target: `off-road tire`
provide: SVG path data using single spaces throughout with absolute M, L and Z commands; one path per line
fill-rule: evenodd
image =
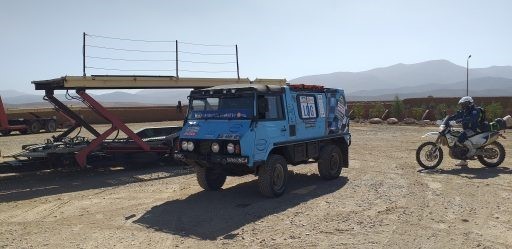
M 420 166 L 421 167 L 425 169 L 434 169 L 438 167 L 441 163 L 443 160 L 443 151 L 441 147 L 438 148 L 438 157 L 437 162 L 433 165 L 430 166 L 425 164 L 421 159 L 421 152 L 423 148 L 430 145 L 431 146 L 436 146 L 438 145 L 434 142 L 429 141 L 429 142 L 422 143 L 417 149 L 416 152 L 416 160 L 417 162 Z
M 320 153 L 318 164 L 318 170 L 321 177 L 326 180 L 330 180 L 338 178 L 340 176 L 342 169 L 342 164 L 343 160 L 341 150 L 336 146 L 331 144 L 325 146 Z
M 258 171 L 258 183 L 260 192 L 265 196 L 270 197 L 279 197 L 285 192 L 287 184 L 288 178 L 288 173 L 287 162 L 284 157 L 275 154 L 271 154 L 265 164 L 261 166 Z
M 479 162 L 483 165 L 487 167 L 496 167 L 502 164 L 505 158 L 505 154 L 506 154 L 505 150 L 502 144 L 497 141 L 494 142 L 490 144 L 495 144 L 498 150 L 499 150 L 499 154 L 498 161 L 495 163 L 491 163 L 485 160 L 484 156 L 480 155 L 477 156 Z
M 40 123 L 36 121 L 29 123 L 29 129 L 30 133 L 35 134 L 40 132 L 41 128 L 42 128 Z
M 225 182 L 227 177 L 227 175 L 221 171 L 213 168 L 196 166 L 195 170 L 196 172 L 196 176 L 198 183 L 204 190 L 208 190 L 213 191 L 220 190 Z
M 45 125 L 45 131 L 48 132 L 55 132 L 56 130 L 56 121 L 54 120 L 48 120 Z

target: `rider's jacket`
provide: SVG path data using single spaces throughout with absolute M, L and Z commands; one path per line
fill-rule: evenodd
M 460 110 L 456 113 L 448 118 L 445 122 L 456 121 L 457 123 L 461 123 L 464 130 L 471 130 L 475 132 L 481 132 L 485 130 L 485 126 L 484 122 L 481 122 L 483 113 L 482 114 L 481 108 L 480 108 L 473 105 L 471 106 L 465 110 Z

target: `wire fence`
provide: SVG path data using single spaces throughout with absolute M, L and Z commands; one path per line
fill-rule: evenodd
M 83 75 L 111 74 L 117 72 L 133 73 L 139 75 L 148 75 L 158 73 L 160 74 L 178 77 L 183 73 L 203 74 L 212 75 L 223 76 L 236 74 L 239 79 L 238 45 L 209 44 L 186 42 L 175 40 L 146 40 L 105 36 L 83 33 Z

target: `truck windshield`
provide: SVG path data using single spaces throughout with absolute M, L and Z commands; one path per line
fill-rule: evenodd
M 254 115 L 254 98 L 251 96 L 238 96 L 236 97 L 218 97 L 192 98 L 188 115 L 188 119 L 251 119 Z

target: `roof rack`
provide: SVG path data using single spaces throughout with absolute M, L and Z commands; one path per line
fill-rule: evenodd
M 59 78 L 47 80 L 32 81 L 36 90 L 65 90 L 88 89 L 176 89 L 190 88 L 197 89 L 223 85 L 242 84 L 263 84 L 283 86 L 287 84 L 285 79 L 256 79 L 252 82 L 247 78 L 187 78 L 171 76 L 148 76 L 126 75 L 94 75 L 92 76 L 64 76 Z

